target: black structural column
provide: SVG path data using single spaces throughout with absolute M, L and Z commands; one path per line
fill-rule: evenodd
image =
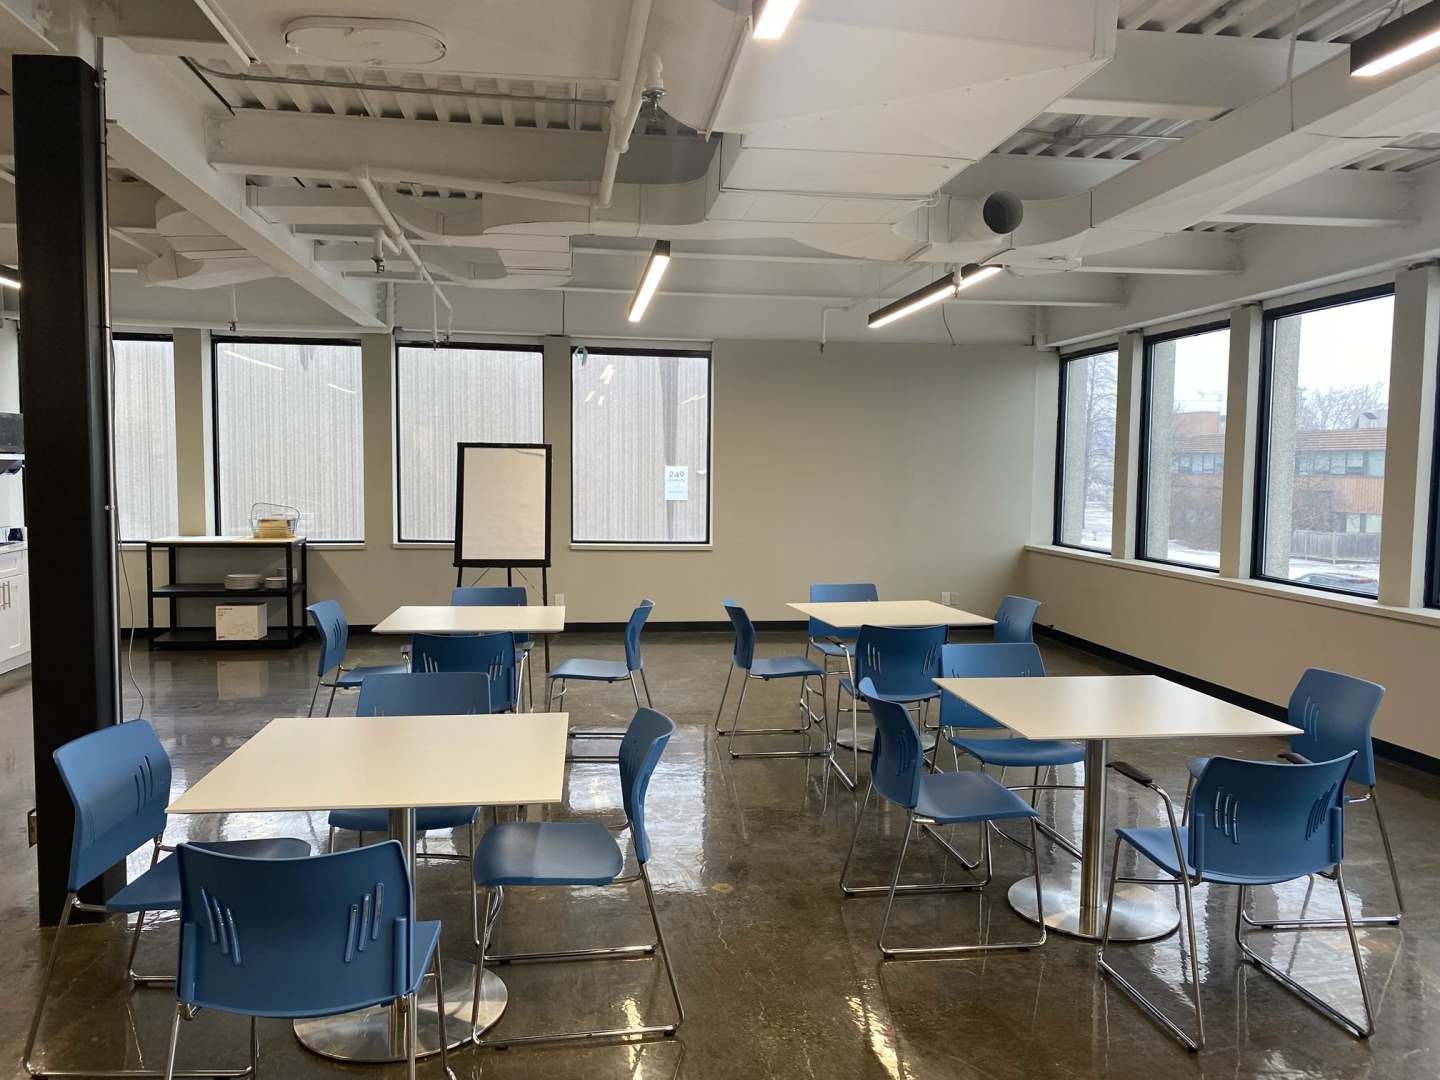
M 13 98 L 20 291 L 20 368 L 26 456 L 25 491 L 31 589 L 32 687 L 38 850 L 39 913 L 42 923 L 57 922 L 65 895 L 73 824 L 72 806 L 51 757 L 67 741 L 118 722 L 118 664 L 111 503 L 111 400 L 107 358 L 108 292 L 105 220 L 106 168 L 101 90 L 96 70 L 81 59 L 67 56 L 18 55 L 13 58 Z M 124 883 L 122 866 L 100 883 L 104 892 Z

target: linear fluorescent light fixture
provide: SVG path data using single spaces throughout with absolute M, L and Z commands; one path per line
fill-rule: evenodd
M 871 329 L 880 328 L 923 308 L 953 297 L 961 290 L 1000 273 L 1003 267 L 992 265 L 967 264 L 959 271 L 936 281 L 874 312 L 869 317 L 867 326 Z
M 1350 43 L 1350 72 L 1352 76 L 1369 77 L 1381 74 L 1440 47 L 1440 3 L 1430 2 L 1383 25 Z
M 658 287 L 671 259 L 670 242 L 665 240 L 656 241 L 630 305 L 628 313 L 628 322 L 640 322 Z
M 755 18 L 752 35 L 754 39 L 775 40 L 782 36 L 798 5 L 799 0 L 762 0 L 763 7 Z
M 18 269 L 7 265 L 0 264 L 0 286 L 9 287 L 19 289 L 21 286 Z

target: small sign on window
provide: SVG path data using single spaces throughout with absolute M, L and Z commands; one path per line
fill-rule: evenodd
M 664 471 L 665 501 L 688 501 L 688 485 L 689 471 L 688 466 L 678 465 L 666 465 Z

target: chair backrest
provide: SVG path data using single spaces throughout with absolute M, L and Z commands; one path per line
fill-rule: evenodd
M 642 863 L 648 862 L 650 849 L 645 820 L 645 801 L 650 778 L 675 728 L 674 722 L 666 715 L 650 708 L 640 708 L 635 714 L 620 745 L 618 758 L 624 808 L 631 827 L 637 858 Z
M 1032 643 L 986 643 L 960 644 L 944 644 L 941 650 L 941 678 L 1031 677 L 1046 675 L 1038 646 Z M 1004 726 L 949 692 L 941 692 L 939 726 L 958 728 L 994 728 Z
M 356 716 L 414 716 L 484 714 L 491 713 L 490 678 L 487 672 L 420 671 L 407 673 L 383 673 L 368 675 L 361 686 L 356 711 Z
M 1214 757 L 1197 780 L 1192 794 L 1188 859 L 1197 872 L 1241 877 L 1255 884 L 1278 883 L 1328 869 L 1343 859 L 1343 788 L 1356 754 L 1352 751 L 1332 760 L 1303 765 Z
M 624 633 L 624 643 L 627 668 L 631 671 L 639 670 L 644 667 L 639 642 L 641 632 L 654 607 L 653 600 L 643 599 L 633 612 L 628 621 Z
M 808 597 L 812 603 L 850 602 L 874 602 L 879 600 L 877 586 L 872 583 L 811 583 Z M 859 627 L 838 627 L 819 619 L 811 617 L 809 621 L 808 634 L 811 639 L 830 638 L 849 641 L 855 639 L 859 632 Z
M 728 598 L 723 601 L 723 605 L 731 621 L 735 631 L 735 639 L 732 655 L 732 664 L 748 672 L 753 663 L 755 643 L 755 628 L 747 612 L 732 599 Z
M 882 696 L 901 698 L 930 696 L 939 693 L 932 680 L 940 675 L 940 654 L 947 635 L 946 626 L 902 628 L 865 625 L 861 627 L 856 644 L 856 675 L 859 680 L 870 679 Z
M 332 1015 L 392 1000 L 410 991 L 413 896 L 402 846 L 394 840 L 337 853 L 290 859 L 245 858 L 181 844 L 177 852 L 181 885 L 179 970 L 176 991 L 179 1002 L 260 1017 L 298 1017 Z
M 516 703 L 516 652 L 515 635 L 508 631 L 475 635 L 444 635 L 416 634 L 413 638 L 411 666 L 415 672 L 483 672 L 489 675 L 492 708 L 513 708 Z
M 869 703 L 875 725 L 875 736 L 871 756 L 871 778 L 874 789 L 890 802 L 913 809 L 918 802 L 924 763 L 923 742 L 908 709 L 881 696 L 872 679 L 867 678 L 860 681 L 860 692 Z
M 1375 770 L 1371 725 L 1386 688 L 1377 684 L 1328 670 L 1312 668 L 1303 674 L 1289 700 L 1288 721 L 1303 730 L 1305 734 L 1290 737 L 1290 749 L 1314 761 L 1331 759 L 1353 750 L 1358 755 L 1349 775 L 1350 780 L 1368 787 L 1375 785 Z
M 528 606 L 529 590 L 524 586 L 471 586 L 469 587 L 455 587 L 452 591 L 451 606 L 474 606 L 485 607 Z M 520 644 L 527 643 L 530 639 L 528 634 L 522 633 L 516 635 L 516 641 Z
M 1002 600 L 995 613 L 994 638 L 995 643 L 1033 643 L 1033 624 L 1041 602 L 1008 594 Z
M 165 831 L 171 784 L 171 763 L 148 720 L 139 719 L 103 728 L 59 747 L 52 755 L 74 806 L 74 828 L 67 891 L 76 891 Z
M 325 600 L 307 607 L 307 611 L 313 619 L 320 636 L 321 646 L 318 664 L 317 677 L 323 678 L 325 674 L 337 668 L 344 660 L 348 642 L 348 623 L 337 601 Z

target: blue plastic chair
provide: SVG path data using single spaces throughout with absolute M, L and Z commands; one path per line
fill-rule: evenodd
M 76 912 L 104 915 L 137 914 L 126 967 L 134 983 L 171 983 L 173 976 L 137 976 L 133 967 L 142 928 L 148 912 L 174 910 L 181 904 L 179 865 L 174 857 L 161 859 L 172 777 L 171 762 L 148 720 L 139 719 L 95 731 L 57 749 L 52 756 L 74 805 L 75 822 L 66 897 L 43 976 L 24 1051 L 24 1067 L 32 1075 L 44 1074 L 31 1062 L 47 997 L 71 916 Z M 101 904 L 81 903 L 77 892 L 148 842 L 152 845 L 151 867 Z M 312 849 L 303 839 L 275 838 L 213 842 L 199 847 L 264 859 L 309 857 Z M 156 1077 L 157 1071 L 141 1069 L 86 1074 L 119 1077 Z M 243 1071 L 204 1071 L 181 1074 L 188 1076 L 239 1076 Z
M 503 822 L 486 831 L 475 853 L 472 870 L 476 889 L 486 891 L 484 932 L 478 956 L 481 977 L 486 962 L 513 963 L 593 960 L 607 958 L 634 958 L 660 951 L 678 1015 L 672 1023 L 611 1029 L 545 1034 L 480 1041 L 476 1031 L 476 1045 L 503 1048 L 509 1045 L 619 1037 L 638 1038 L 656 1034 L 673 1036 L 684 1020 L 684 1010 L 670 952 L 662 933 L 648 867 L 652 851 L 646 825 L 646 796 L 650 779 L 675 728 L 673 720 L 658 711 L 643 707 L 636 712 L 620 745 L 619 760 L 623 804 L 640 873 L 624 878 L 625 852 L 607 827 L 597 822 Z M 631 883 L 638 877 L 642 881 L 655 934 L 654 944 L 498 955 L 488 951 L 506 886 L 589 887 Z
M 529 589 L 524 586 L 469 586 L 453 588 L 451 596 L 451 606 L 505 607 L 516 606 L 527 606 L 529 602 Z M 528 707 L 533 708 L 533 680 L 530 665 L 531 653 L 534 643 L 528 633 L 516 633 L 515 640 L 519 668 L 518 681 L 525 685 Z
M 433 972 L 437 1002 L 444 1000 L 439 954 L 441 923 L 415 919 L 412 885 L 401 843 L 391 841 L 379 845 L 305 859 L 258 860 L 221 854 L 183 843 L 177 852 L 181 885 L 179 971 L 165 1076 L 172 1077 L 181 1019 L 202 1008 L 251 1017 L 251 1070 L 256 1069 L 258 1054 L 256 1017 L 302 1019 L 332 1016 L 380 1005 L 399 1004 L 406 1024 L 406 1059 L 410 1077 L 415 1077 L 420 990 L 429 970 Z M 435 1008 L 443 1072 L 450 1075 L 443 1008 Z
M 510 631 L 472 635 L 443 635 L 417 634 L 413 636 L 412 670 L 419 672 L 482 672 L 488 674 L 490 681 L 491 706 L 493 711 L 516 711 L 518 707 L 517 657 L 514 636 Z
M 1041 602 L 1012 595 L 1007 595 L 1002 600 L 995 614 L 994 639 L 995 643 L 1033 643 L 1033 624 Z
M 320 687 L 329 687 L 331 691 L 325 714 L 330 715 L 336 692 L 341 689 L 358 690 L 369 675 L 403 673 L 408 669 L 403 665 L 377 665 L 346 668 L 344 664 L 348 641 L 348 623 L 338 603 L 332 599 L 311 605 L 306 609 L 314 621 L 321 641 L 316 684 L 307 716 L 312 716 Z M 331 682 L 326 682 L 326 676 L 334 672 Z
M 839 883 L 845 896 L 886 894 L 887 902 L 877 941 L 883 956 L 927 958 L 1035 948 L 1046 942 L 1035 826 L 1036 812 L 1025 801 L 983 772 L 927 773 L 921 735 L 904 703 L 884 698 L 872 679 L 864 678 L 860 685 L 861 694 L 869 703 L 876 727 L 870 765 L 871 781 L 861 806 Z M 886 945 L 885 936 L 896 894 L 982 889 L 994 876 L 989 828 L 991 822 L 1014 819 L 1030 821 L 1032 864 L 1040 929 L 1038 938 L 1019 942 L 909 947 Z M 852 886 L 847 880 L 864 817 L 872 792 L 907 811 L 903 837 L 888 885 Z M 900 876 L 911 837 L 915 825 L 969 870 L 984 862 L 984 877 L 974 882 L 932 882 L 900 885 Z M 933 828 L 947 823 L 980 825 L 981 860 L 969 861 Z
M 1376 777 L 1371 726 L 1386 689 L 1380 685 L 1337 672 L 1314 668 L 1305 671 L 1288 701 L 1287 721 L 1304 732 L 1289 739 L 1289 753 L 1281 757 L 1292 762 L 1328 760 L 1354 750 L 1356 759 L 1347 780 L 1368 790 L 1362 797 L 1345 796 L 1344 805 L 1369 802 L 1374 810 L 1398 906 L 1396 915 L 1371 915 L 1355 919 L 1357 925 L 1398 925 L 1404 913 L 1403 895 L 1394 853 L 1376 793 Z M 1264 921 L 1255 925 L 1270 929 L 1304 926 L 1339 928 L 1345 924 L 1333 920 L 1313 919 L 1284 922 Z M 1191 790 L 1210 759 L 1201 757 L 1188 762 L 1187 815 Z
M 653 706 L 640 648 L 641 632 L 654 607 L 653 600 L 643 599 L 628 619 L 624 633 L 624 661 L 575 658 L 564 660 L 548 673 L 546 712 L 559 708 L 567 691 L 566 686 L 568 680 L 599 682 L 612 684 L 627 681 L 631 686 L 636 708 L 642 707 L 635 677 L 638 672 L 645 694 L 644 707 Z M 570 731 L 569 739 L 621 739 L 624 733 L 609 731 Z M 588 757 L 581 760 L 612 760 L 614 759 Z
M 1212 757 L 1194 786 L 1193 803 L 1200 810 L 1188 824 L 1178 824 L 1175 804 L 1151 777 L 1123 762 L 1112 762 L 1111 768 L 1159 795 L 1169 824 L 1156 828 L 1117 829 L 1104 928 L 1097 958 L 1099 969 L 1188 1049 L 1199 1050 L 1205 1042 L 1192 888 L 1202 883 L 1238 887 L 1238 915 L 1244 916 L 1248 889 L 1334 872 L 1364 1005 L 1365 1023 L 1360 1023 L 1343 1014 L 1251 949 L 1242 919 L 1236 918 L 1236 940 L 1244 956 L 1340 1025 L 1363 1039 L 1373 1032 L 1373 1009 L 1343 875 L 1343 793 L 1347 775 L 1358 755 L 1352 750 L 1334 759 L 1317 763 L 1287 764 Z M 1196 1032 L 1193 1038 L 1112 967 L 1106 958 L 1116 885 L 1117 881 L 1179 885 L 1183 892 L 1189 963 Z M 1118 877 L 1122 843 L 1168 876 L 1163 880 Z M 1214 892 L 1206 907 L 1215 905 Z
M 858 726 L 857 708 L 862 695 L 856 695 L 854 686 L 869 678 L 885 698 L 914 706 L 924 705 L 928 712 L 928 703 L 940 695 L 934 681 L 940 674 L 940 649 L 945 643 L 948 631 L 946 626 L 918 627 L 884 627 L 863 625 L 856 639 L 854 681 L 849 678 L 841 679 L 837 693 L 837 730 L 839 725 L 840 696 L 842 692 L 850 697 L 853 778 L 835 764 L 843 779 L 853 788 L 859 777 L 859 753 L 866 750 Z M 927 747 L 932 746 L 931 738 L 926 738 Z
M 742 685 L 729 731 L 728 750 L 730 758 L 789 757 L 828 756 L 832 750 L 826 714 L 817 716 L 810 706 L 803 684 L 813 677 L 821 679 L 821 698 L 824 703 L 828 694 L 826 670 L 806 657 L 793 655 L 758 659 L 754 657 L 756 632 L 748 613 L 732 599 L 726 598 L 723 605 L 735 631 L 732 659 L 715 722 L 716 732 L 722 731 L 720 724 L 734 673 L 738 668 L 742 673 Z M 748 685 L 752 679 L 766 682 L 785 679 L 802 679 L 802 690 L 798 705 L 803 717 L 802 725 L 794 727 L 739 729 L 739 720 Z M 799 734 L 805 735 L 807 749 L 794 751 L 738 752 L 733 748 L 737 734 L 741 736 L 765 736 Z M 824 744 L 821 750 L 810 748 L 811 730 L 815 726 L 820 727 Z

